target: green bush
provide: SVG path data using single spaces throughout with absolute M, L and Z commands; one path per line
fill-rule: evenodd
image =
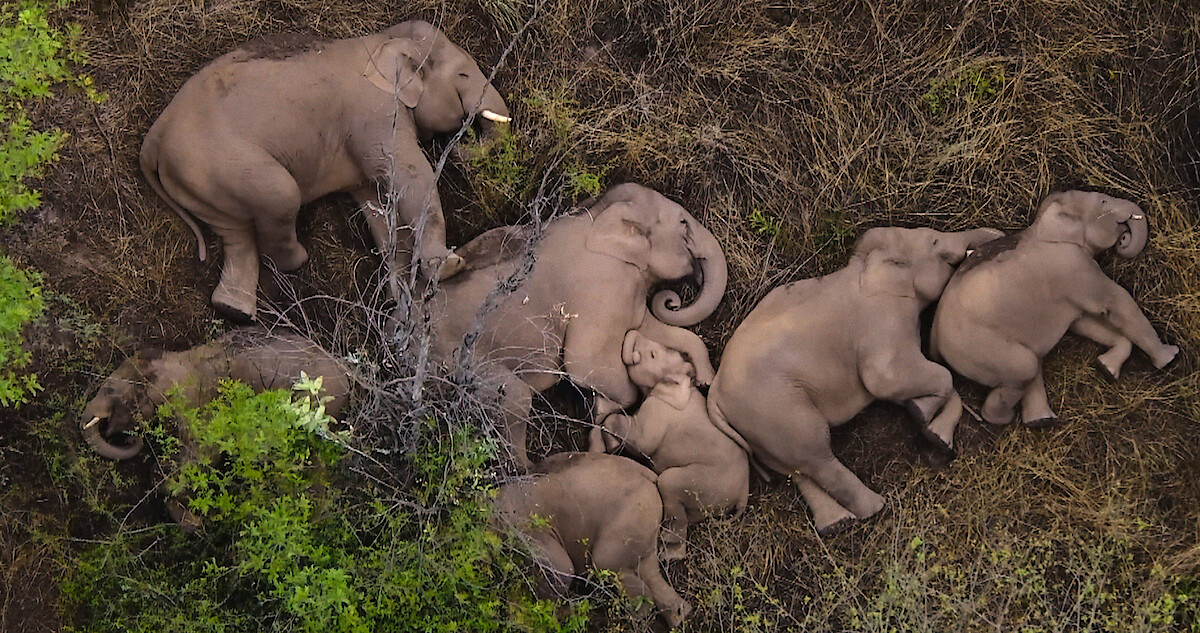
M 24 403 L 28 396 L 42 389 L 35 376 L 19 373 L 31 360 L 30 354 L 23 348 L 22 326 L 40 315 L 44 307 L 39 286 L 40 277 L 37 273 L 24 271 L 14 266 L 10 259 L 0 253 L 0 406 L 9 407 Z
M 485 469 L 497 447 L 464 430 L 445 434 L 439 443 L 434 425 L 428 425 L 429 447 L 410 459 L 418 480 L 413 499 L 398 500 L 355 479 L 353 486 L 342 486 L 346 450 L 310 391 L 254 393 L 243 384 L 227 382 L 218 399 L 198 410 L 171 404 L 161 412 L 180 419 L 197 457 L 170 476 L 170 489 L 188 499 L 190 509 L 205 520 L 200 534 L 186 535 L 173 525 L 116 537 L 85 552 L 63 585 L 64 606 L 81 630 L 101 632 L 236 631 L 370 632 L 381 631 L 581 631 L 587 619 L 586 601 L 564 620 L 555 616 L 558 604 L 530 599 L 526 567 L 488 525 L 493 487 Z

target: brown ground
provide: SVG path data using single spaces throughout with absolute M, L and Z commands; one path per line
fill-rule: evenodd
M 45 202 L 0 243 L 20 264 L 44 272 L 49 310 L 31 332 L 43 394 L 0 427 L 0 631 L 53 631 L 67 621 L 55 608 L 63 554 L 115 529 L 164 518 L 153 498 L 140 504 L 153 475 L 145 464 L 102 465 L 83 452 L 72 415 L 100 376 L 140 345 L 185 348 L 223 329 L 206 300 L 217 280 L 219 256 L 199 264 L 192 235 L 151 192 L 137 170 L 137 149 L 150 124 L 184 80 L 210 59 L 251 37 L 285 30 L 335 38 L 363 34 L 414 16 L 436 22 L 487 68 L 522 22 L 539 13 L 495 80 L 517 116 L 523 175 L 505 184 L 483 169 L 450 168 L 441 187 L 455 245 L 497 224 L 521 221 L 523 201 L 555 162 L 653 186 L 693 210 L 727 246 L 732 278 L 726 301 L 700 329 L 717 354 L 743 315 L 773 286 L 837 268 L 864 227 L 888 224 L 954 229 L 986 224 L 1012 230 L 1026 226 L 1039 199 L 1055 187 L 1085 184 L 1139 201 L 1151 216 L 1152 243 L 1136 261 L 1100 260 L 1105 270 L 1132 292 L 1166 340 L 1184 348 L 1179 361 L 1162 373 L 1137 354 L 1119 385 L 1109 385 L 1090 367 L 1096 346 L 1068 338 L 1046 362 L 1046 381 L 1061 424 L 1044 432 L 963 422 L 956 462 L 932 468 L 900 408 L 876 405 L 836 437 L 835 451 L 889 502 L 879 517 L 840 536 L 819 540 L 796 490 L 781 482 L 753 484 L 751 507 L 740 521 L 710 522 L 694 530 L 689 561 L 668 567 L 673 584 L 698 607 L 689 631 L 822 630 L 1162 630 L 1163 596 L 1197 592 L 1200 567 L 1200 382 L 1195 371 L 1200 338 L 1197 202 L 1200 197 L 1200 4 L 1183 0 L 1052 0 L 755 2 L 734 0 L 472 1 L 381 3 L 294 0 L 93 2 L 70 14 L 83 27 L 92 75 L 110 100 L 97 107 L 72 94 L 46 104 L 39 118 L 74 134 L 41 187 Z M 375 268 L 362 225 L 344 220 L 351 203 L 337 196 L 305 209 L 300 230 L 313 262 L 288 280 L 300 294 L 355 299 Z M 308 304 L 303 315 L 329 344 L 362 345 L 361 328 L 339 322 L 340 304 L 328 298 Z M 935 113 L 922 101 L 933 80 L 946 104 Z M 962 383 L 967 404 L 977 409 L 984 392 Z M 756 229 L 752 216 L 777 220 L 780 230 Z

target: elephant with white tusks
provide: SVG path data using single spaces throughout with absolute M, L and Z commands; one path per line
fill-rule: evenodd
M 992 389 L 983 406 L 981 416 L 993 425 L 1013 422 L 1019 405 L 1023 423 L 1034 428 L 1052 424 L 1057 418 L 1048 403 L 1041 366 L 1043 358 L 1068 330 L 1109 348 L 1097 358 L 1102 370 L 1115 380 L 1135 345 L 1147 353 L 1156 368 L 1163 368 L 1177 356 L 1178 347 L 1164 344 L 1128 292 L 1105 275 L 1094 256 L 1111 247 L 1123 258 L 1137 257 L 1148 241 L 1147 215 L 1135 203 L 1095 192 L 1067 191 L 1050 194 L 1042 203 L 1030 228 L 987 244 L 966 260 L 950 281 L 938 306 L 933 326 L 931 351 L 957 372 Z
M 497 526 L 524 533 L 542 570 L 537 585 L 539 594 L 545 598 L 565 596 L 575 578 L 581 576 L 588 567 L 616 572 L 621 586 L 630 596 L 650 596 L 665 622 L 676 628 L 691 611 L 691 606 L 677 594 L 661 573 L 657 545 L 663 509 L 654 473 L 630 459 L 601 453 L 561 453 L 548 458 L 537 466 L 538 474 L 502 485 L 495 501 Z
M 142 450 L 143 440 L 135 435 L 127 445 L 118 444 L 115 439 L 133 433 L 137 416 L 144 420 L 152 419 L 158 407 L 166 401 L 172 389 L 178 387 L 185 402 L 191 406 L 199 406 L 217 396 L 219 381 L 224 378 L 232 378 L 246 383 L 256 391 L 291 388 L 303 373 L 313 378 L 322 377 L 322 396 L 333 397 L 326 405 L 326 412 L 335 417 L 347 402 L 350 386 L 346 367 L 318 345 L 299 335 L 281 331 L 271 332 L 255 327 L 235 329 L 214 341 L 179 352 L 142 350 L 126 361 L 103 382 L 95 396 L 84 407 L 81 421 L 84 439 L 99 454 L 110 459 L 125 460 L 136 456 Z
M 409 20 L 372 35 L 345 40 L 324 40 L 303 36 L 280 36 L 252 41 L 208 64 L 186 82 L 148 132 L 141 149 L 140 165 L 150 186 L 191 227 L 199 243 L 199 258 L 206 259 L 205 243 L 195 220 L 205 223 L 223 240 L 224 260 L 220 281 L 211 298 L 215 309 L 238 322 L 255 317 L 260 254 L 284 271 L 297 270 L 309 256 L 295 234 L 299 206 L 332 192 L 346 191 L 362 204 L 374 241 L 386 253 L 398 243 L 393 264 L 398 271 L 408 264 L 402 259 L 417 235 L 416 258 L 425 277 L 451 277 L 464 263 L 446 248 L 444 219 L 433 170 L 418 141 L 457 131 L 468 117 L 476 117 L 485 138 L 496 136 L 510 120 L 507 105 L 472 58 L 429 23 Z M 379 204 L 379 190 L 395 192 L 399 218 L 387 218 Z M 424 216 L 423 230 L 413 232 Z
M 922 432 L 933 444 L 949 450 L 963 409 L 949 370 L 926 359 L 921 350 L 919 313 L 940 296 L 955 267 L 972 249 L 1003 234 L 990 228 L 948 234 L 928 229 L 874 228 L 862 235 L 847 266 L 824 277 L 801 280 L 772 290 L 753 310 L 730 338 L 708 397 L 709 413 L 715 423 L 727 423 L 745 440 L 760 464 L 792 478 L 810 507 L 819 533 L 828 535 L 856 519 L 866 519 L 883 508 L 883 497 L 868 488 L 833 455 L 829 429 L 847 422 L 875 399 L 905 404 L 922 425 Z
M 470 265 L 463 273 L 442 283 L 432 305 L 435 355 L 444 362 L 455 362 L 466 339 L 470 344 L 470 366 L 478 368 L 487 383 L 502 394 L 505 432 L 517 462 L 528 468 L 524 430 L 534 394 L 548 389 L 565 376 L 579 386 L 597 391 L 599 400 L 625 407 L 633 405 L 640 397 L 622 362 L 622 344 L 627 331 L 634 330 L 665 345 L 688 353 L 696 366 L 698 381 L 709 384 L 715 373 L 703 340 L 680 326 L 696 324 L 715 310 L 725 291 L 727 276 L 725 257 L 716 239 L 684 208 L 651 189 L 633 183 L 613 187 L 577 213 L 552 220 L 532 250 L 532 267 L 519 285 L 506 294 L 495 291 L 512 279 L 522 264 L 521 252 L 528 229 L 520 226 L 495 228 L 462 247 Z M 649 292 L 662 282 L 689 279 L 699 283 L 700 293 L 690 305 L 680 306 L 678 294 L 666 289 L 656 292 L 647 308 Z

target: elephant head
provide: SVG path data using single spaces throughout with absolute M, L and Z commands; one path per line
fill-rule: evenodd
M 996 229 L 984 228 L 959 232 L 941 232 L 924 228 L 881 227 L 868 230 L 860 239 L 856 246 L 853 258 L 862 262 L 860 285 L 866 294 L 884 293 L 904 297 L 915 297 L 923 305 L 928 305 L 940 297 L 956 267 L 972 250 L 985 243 L 1003 236 L 1003 232 Z
M 679 351 L 665 346 L 643 335 L 636 330 L 631 330 L 625 337 L 622 348 L 622 360 L 626 366 L 631 380 L 645 394 L 653 392 L 660 395 L 677 409 L 682 408 L 687 402 L 696 372 L 694 365 Z
M 726 287 L 727 269 L 725 257 L 715 237 L 682 207 L 651 189 L 635 184 L 628 183 L 611 188 L 587 209 L 595 221 L 585 243 L 589 250 L 615 257 L 639 268 L 646 275 L 650 285 L 691 277 L 701 288 L 700 294 L 691 305 L 683 307 L 678 293 L 662 289 L 652 297 L 651 310 L 657 319 L 669 325 L 686 326 L 698 323 L 714 311 L 722 298 Z
M 1148 223 L 1144 213 L 1135 203 L 1100 193 L 1074 190 L 1053 193 L 1046 197 L 1040 206 L 1031 229 L 1038 238 L 1046 241 L 1075 243 L 1095 253 L 1114 247 L 1117 254 L 1124 258 L 1135 258 L 1146 246 L 1148 235 Z
M 148 378 L 151 373 L 150 363 L 158 354 L 152 351 L 143 351 L 128 360 L 104 381 L 97 393 L 85 406 L 81 420 L 83 436 L 89 445 L 101 456 L 116 460 L 125 460 L 136 456 L 144 446 L 141 437 L 131 436 L 130 444 L 122 445 L 111 442 L 116 436 L 133 431 L 136 414 L 148 418 L 153 416 L 156 408 L 148 392 Z
M 395 94 L 402 103 L 412 110 L 418 133 L 426 140 L 436 134 L 445 134 L 457 131 L 466 117 L 477 114 L 484 138 L 491 137 L 498 133 L 498 126 L 511 121 L 506 103 L 495 88 L 489 82 L 473 58 L 452 42 L 437 28 L 424 21 L 408 21 L 387 29 L 383 34 L 388 38 L 373 51 L 364 74 L 375 85 L 386 92 Z

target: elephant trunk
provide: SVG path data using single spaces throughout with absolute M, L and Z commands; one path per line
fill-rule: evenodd
M 1126 228 L 1118 239 L 1115 250 L 1118 255 L 1124 258 L 1133 258 L 1140 254 L 1148 242 L 1148 222 L 1145 215 L 1139 208 L 1131 214 L 1129 220 L 1121 224 Z
M 680 296 L 672 290 L 661 290 L 654 295 L 651 302 L 651 311 L 656 318 L 669 325 L 680 326 L 689 326 L 698 323 L 709 316 L 715 310 L 722 299 L 726 288 L 728 272 L 726 259 L 716 238 L 703 226 L 693 218 L 689 218 L 696 246 L 693 251 L 694 261 L 694 275 L 701 288 L 700 294 L 691 305 L 682 308 Z
M 498 137 L 511 120 L 509 110 L 505 102 L 499 93 L 489 82 L 485 87 L 477 113 L 481 131 L 482 140 L 486 142 Z
M 86 421 L 82 427 L 82 433 L 85 440 L 97 453 L 106 458 L 114 460 L 128 460 L 140 453 L 143 447 L 143 439 L 135 436 L 132 443 L 126 447 L 114 445 L 101 435 L 100 427 L 103 419 L 98 416 L 85 416 Z

